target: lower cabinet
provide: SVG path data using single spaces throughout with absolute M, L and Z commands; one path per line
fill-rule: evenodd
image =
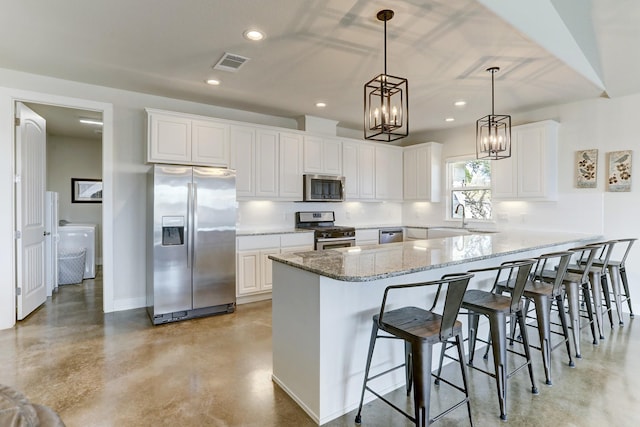
M 270 299 L 272 286 L 272 262 L 269 258 L 270 255 L 276 255 L 281 253 L 305 251 L 313 250 L 313 232 L 307 233 L 297 233 L 244 236 L 237 237 L 237 261 L 236 294 L 238 304 Z
M 367 245 L 375 245 L 379 244 L 379 229 L 356 229 L 356 245 L 360 246 Z

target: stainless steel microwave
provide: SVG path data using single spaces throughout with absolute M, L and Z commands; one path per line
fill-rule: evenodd
M 342 176 L 320 175 L 304 174 L 303 191 L 303 201 L 313 201 L 336 202 L 344 201 L 344 190 L 345 178 Z

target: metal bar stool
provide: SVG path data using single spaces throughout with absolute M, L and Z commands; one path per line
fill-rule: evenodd
M 622 290 L 620 286 L 620 280 L 621 278 L 625 300 L 629 307 L 630 313 L 630 317 L 634 318 L 630 296 L 627 275 L 626 276 L 625 262 L 632 246 L 637 239 L 635 238 L 630 238 L 626 239 L 619 239 L 614 242 L 618 244 L 626 244 L 623 256 L 620 260 L 611 260 L 610 257 L 613 250 L 613 245 L 610 246 L 610 250 L 605 252 L 604 248 L 596 260 L 594 260 L 594 265 L 602 267 L 605 266 L 608 270 L 612 286 L 611 293 L 608 292 L 608 287 L 606 283 L 606 273 L 603 277 L 603 290 L 605 294 L 606 301 L 610 301 L 612 296 L 618 315 L 619 325 L 623 325 L 622 310 Z M 609 318 L 613 326 L 611 310 L 609 309 Z M 608 306 L 610 308 L 610 302 Z
M 469 366 L 495 378 L 496 382 L 501 420 L 507 420 L 507 380 L 526 365 L 528 368 L 533 394 L 539 393 L 535 384 L 527 333 L 525 326 L 522 299 L 523 292 L 535 260 L 521 260 L 504 263 L 500 266 L 473 270 L 468 273 L 491 273 L 496 274 L 491 292 L 476 289 L 468 290 L 463 297 L 462 307 L 468 310 L 469 319 Z M 489 320 L 491 340 L 486 343 L 491 345 L 493 353 L 494 372 L 489 372 L 474 366 L 473 361 L 475 349 L 480 314 L 486 316 Z M 517 319 L 522 335 L 524 354 L 507 349 L 507 326 L 506 321 L 508 317 Z M 526 357 L 526 362 L 511 372 L 507 372 L 507 351 Z M 511 293 L 508 297 L 499 294 L 497 288 L 499 282 L 514 282 Z M 441 354 L 440 367 L 443 360 L 443 354 Z
M 365 391 L 369 391 L 420 427 L 427 426 L 440 419 L 452 411 L 466 404 L 470 422 L 473 426 L 462 342 L 462 325 L 457 319 L 463 297 L 472 274 L 461 273 L 444 275 L 440 280 L 420 283 L 388 286 L 385 290 L 379 314 L 373 315 L 373 324 L 360 403 L 355 420 L 357 424 L 361 424 L 361 415 Z M 454 342 L 458 350 L 463 386 L 459 386 L 443 378 L 437 377 L 441 381 L 464 393 L 464 399 L 434 417 L 430 417 L 430 409 L 432 349 L 433 344 L 443 343 L 445 347 L 448 342 Z M 414 384 L 414 415 L 412 416 L 375 391 L 367 384 L 371 381 L 404 366 L 407 373 L 407 396 L 411 391 Z M 406 362 L 376 375 L 370 376 L 370 370 L 376 339 L 396 339 L 405 341 Z M 392 292 L 434 285 L 438 286 L 431 308 L 427 310 L 415 307 L 404 307 L 385 312 L 387 300 Z M 441 315 L 433 311 L 441 294 L 446 295 Z M 379 335 L 379 331 L 384 331 L 386 335 Z
M 593 310 L 595 317 L 600 340 L 604 340 L 603 327 L 603 316 L 602 299 L 604 294 L 608 294 L 608 287 L 606 278 L 608 261 L 616 241 L 611 239 L 611 241 L 601 242 L 585 245 L 588 247 L 595 247 L 602 251 L 601 254 L 606 254 L 603 262 L 599 265 L 595 265 L 595 261 L 597 257 L 593 252 L 585 250 L 581 251 L 576 263 L 569 265 L 568 270 L 571 273 L 583 274 L 583 286 L 585 286 L 584 279 L 584 274 L 588 275 L 588 282 L 590 286 L 593 303 Z M 606 309 L 609 313 L 612 328 L 613 324 L 611 314 L 611 307 L 609 299 L 605 298 Z M 591 263 L 587 262 L 592 255 L 593 257 Z M 594 344 L 598 343 L 594 336 Z
M 537 326 L 540 342 L 540 346 L 529 345 L 530 347 L 540 350 L 542 354 L 544 368 L 547 385 L 552 385 L 551 376 L 551 351 L 565 342 L 570 366 L 575 366 L 571 354 L 566 314 L 564 307 L 564 291 L 563 284 L 567 269 L 574 252 L 566 251 L 546 254 L 539 256 L 535 265 L 525 286 L 523 294 L 525 301 L 524 314 L 528 313 L 529 302 L 533 301 L 535 307 Z M 551 308 L 555 300 L 562 328 L 563 341 L 552 346 L 551 339 Z M 513 281 L 509 283 L 500 283 L 496 286 L 498 291 L 511 292 L 514 285 Z M 515 331 L 515 324 L 512 326 L 512 338 Z M 543 273 L 552 271 L 554 275 L 547 273 Z

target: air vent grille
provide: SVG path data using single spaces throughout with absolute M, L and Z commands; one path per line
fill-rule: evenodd
M 237 72 L 250 58 L 245 57 L 235 54 L 225 52 L 221 58 L 216 64 L 213 68 L 217 70 L 232 72 Z

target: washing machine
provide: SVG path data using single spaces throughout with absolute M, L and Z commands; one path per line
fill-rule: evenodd
M 86 248 L 85 259 L 84 279 L 95 278 L 96 273 L 95 252 L 95 248 L 96 224 L 72 223 L 62 225 L 58 228 L 59 240 L 59 250 L 72 250 L 82 248 Z

